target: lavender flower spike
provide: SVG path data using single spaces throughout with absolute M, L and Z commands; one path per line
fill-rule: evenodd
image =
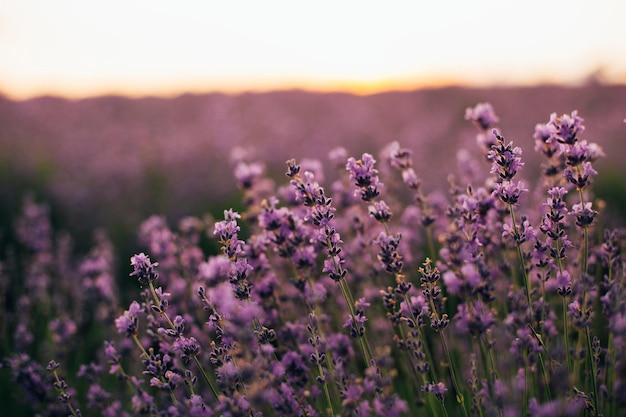
M 120 316 L 115 320 L 115 325 L 119 333 L 124 335 L 128 337 L 137 334 L 138 326 L 138 313 L 142 311 L 141 305 L 135 301 L 133 301 L 127 310 Z
M 489 103 L 479 103 L 473 108 L 468 107 L 465 112 L 465 119 L 470 120 L 477 126 L 482 130 L 486 131 L 492 126 L 500 120 L 496 115 L 491 104 Z
M 132 257 L 131 258 L 131 265 L 134 269 L 130 276 L 136 276 L 138 280 L 141 284 L 146 284 L 146 283 L 155 281 L 158 277 L 158 273 L 156 273 L 155 268 L 158 264 L 158 262 L 152 263 L 147 255 L 141 253 Z
M 361 159 L 356 160 L 352 157 L 349 158 L 346 167 L 350 174 L 350 179 L 354 181 L 355 185 L 358 187 L 355 191 L 355 196 L 360 195 L 361 199 L 365 201 L 370 201 L 377 197 L 379 194 L 378 188 L 382 186 L 377 175 L 378 171 L 373 167 L 376 161 L 371 154 L 363 153 Z

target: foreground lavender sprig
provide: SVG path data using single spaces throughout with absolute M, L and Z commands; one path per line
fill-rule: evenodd
M 431 265 L 431 261 L 428 257 L 419 269 L 422 292 L 430 307 L 430 327 L 439 334 L 442 347 L 455 391 L 456 402 L 460 405 L 462 412 L 465 417 L 469 416 L 466 406 L 462 389 L 457 375 L 456 366 L 452 359 L 447 341 L 444 333 L 450 322 L 448 314 L 444 312 L 444 300 L 441 290 L 438 285 L 440 278 L 440 274 L 439 270 Z M 439 382 L 437 391 L 439 396 L 444 394 L 441 388 L 446 387 Z
M 496 142 L 492 147 L 487 156 L 492 162 L 491 173 L 496 175 L 496 183 L 494 193 L 503 203 L 507 205 L 510 213 L 511 227 L 505 226 L 503 234 L 509 236 L 515 244 L 517 250 L 523 276 L 523 283 L 526 293 L 529 312 L 529 320 L 532 316 L 531 288 L 521 244 L 533 237 L 534 230 L 525 222 L 522 222 L 521 227 L 518 227 L 515 215 L 514 208 L 519 202 L 522 193 L 528 191 L 521 181 L 513 181 L 519 170 L 524 164 L 521 160 L 521 148 L 513 146 L 512 142 L 507 144 L 504 139 L 494 128 L 493 133 L 496 138 Z
M 583 230 L 582 254 L 581 259 L 582 289 L 577 300 L 569 305 L 575 319 L 587 317 L 589 320 L 575 320 L 584 331 L 587 349 L 586 355 L 593 392 L 593 403 L 596 416 L 599 412 L 599 396 L 596 366 L 596 362 L 592 356 L 592 341 L 589 321 L 592 314 L 592 306 L 588 301 L 588 292 L 593 290 L 592 285 L 587 284 L 591 280 L 588 276 L 589 242 L 589 230 L 598 214 L 592 207 L 592 202 L 586 201 L 585 195 L 591 183 L 591 178 L 597 174 L 591 163 L 604 154 L 602 150 L 596 145 L 580 139 L 580 135 L 585 129 L 582 118 L 578 116 L 577 111 L 573 111 L 570 115 L 564 114 L 557 117 L 556 113 L 551 114 L 549 124 L 553 127 L 554 133 L 551 140 L 560 146 L 560 152 L 564 154 L 566 167 L 564 171 L 564 178 L 578 190 L 579 203 L 573 205 L 571 213 L 575 218 L 575 225 Z
M 208 375 L 198 357 L 200 347 L 195 338 L 188 338 L 182 335 L 184 328 L 184 319 L 177 315 L 173 322 L 167 312 L 169 305 L 168 299 L 161 288 L 155 289 L 154 283 L 158 278 L 156 271 L 159 262 L 152 263 L 147 255 L 141 253 L 130 258 L 133 270 L 129 276 L 136 276 L 140 283 L 148 283 L 150 292 L 153 298 L 154 303 L 151 307 L 153 311 L 164 317 L 169 325 L 169 329 L 163 330 L 164 334 L 175 338 L 174 349 L 180 351 L 182 359 L 186 363 L 191 359 L 193 359 L 216 399 L 219 395 L 215 383 Z M 137 303 L 133 302 L 128 312 L 117 320 L 118 330 L 123 330 L 127 336 L 131 336 L 148 362 L 152 359 L 153 355 L 146 352 L 137 337 L 137 314 L 140 310 Z M 173 391 L 173 387 L 160 373 L 153 376 L 160 379 L 159 383 Z M 176 400 L 172 392 L 172 399 L 175 404 Z M 189 385 L 193 396 L 193 385 Z
M 322 271 L 328 273 L 329 277 L 338 283 L 348 309 L 351 334 L 357 338 L 367 367 L 372 364 L 372 354 L 365 333 L 364 323 L 367 319 L 362 311 L 356 309 L 354 299 L 346 279 L 347 271 L 343 266 L 345 262 L 342 256 L 341 239 L 339 234 L 333 224 L 334 214 L 336 210 L 332 205 L 332 199 L 327 197 L 324 190 L 314 179 L 313 173 L 307 171 L 300 175 L 300 167 L 295 160 L 290 160 L 286 162 L 288 167 L 286 175 L 291 178 L 290 182 L 296 191 L 297 199 L 308 208 L 307 220 L 311 221 L 318 228 L 318 240 L 326 246 L 327 257 L 324 261 L 324 267 Z M 364 198 L 373 198 L 378 192 L 375 184 L 370 179 L 363 176 L 362 181 L 367 183 Z
M 66 405 L 72 416 L 76 417 L 80 417 L 82 415 L 79 408 L 74 407 L 72 403 L 72 395 L 68 392 L 68 388 L 67 384 L 65 380 L 61 379 L 57 371 L 60 365 L 55 361 L 51 360 L 48 365 L 46 369 L 52 373 L 55 380 L 53 385 L 59 394 L 59 400 Z

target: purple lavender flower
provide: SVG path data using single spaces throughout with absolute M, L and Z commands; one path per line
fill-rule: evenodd
M 500 180 L 510 181 L 515 177 L 519 170 L 524 164 L 521 160 L 522 149 L 518 147 L 513 147 L 512 142 L 505 144 L 503 136 L 502 138 L 494 128 L 493 132 L 497 139 L 496 143 L 488 153 L 487 158 L 492 161 L 492 167 L 490 172 L 497 174 Z
M 522 193 L 529 191 L 525 187 L 523 182 L 519 181 L 515 182 L 506 181 L 497 184 L 493 194 L 506 204 L 510 204 L 515 205 L 518 203 Z
M 365 333 L 365 322 L 367 321 L 367 317 L 365 315 L 363 311 L 356 311 L 355 316 L 349 315 L 348 317 L 344 322 L 343 327 L 349 329 L 351 337 L 355 338 L 362 337 Z
M 329 256 L 324 260 L 322 272 L 328 273 L 329 277 L 335 281 L 339 281 L 347 275 L 347 270 L 343 266 L 346 261 L 338 256 Z
M 535 140 L 535 150 L 543 153 L 546 157 L 551 158 L 556 155 L 559 151 L 559 147 L 554 143 L 554 136 L 556 133 L 556 127 L 553 125 L 548 123 L 546 124 L 537 124 L 535 127 L 535 132 L 533 136 Z
M 568 310 L 567 314 L 572 317 L 572 321 L 576 327 L 581 328 L 585 328 L 591 324 L 592 316 L 592 311 L 587 308 L 582 306 L 578 300 L 573 300 L 568 306 Z
M 328 153 L 328 157 L 330 161 L 336 169 L 341 169 L 345 167 L 345 162 L 348 157 L 348 152 L 346 148 L 340 146 L 334 148 Z
M 298 247 L 295 251 L 292 258 L 295 265 L 297 269 L 304 269 L 314 267 L 317 255 L 314 247 L 310 245 L 305 245 L 307 246 Z
M 425 392 L 433 394 L 438 400 L 443 401 L 444 399 L 444 395 L 448 390 L 444 383 L 443 382 L 439 382 L 437 383 L 429 383 L 422 387 L 422 391 Z
M 77 330 L 77 326 L 71 319 L 67 318 L 62 318 L 58 317 L 49 322 L 49 328 L 52 333 L 52 337 L 54 342 L 58 345 L 65 345 L 70 342 L 71 337 L 75 334 Z
M 385 150 L 387 151 L 390 165 L 393 167 L 402 171 L 406 170 L 412 167 L 412 151 L 405 148 L 401 148 L 398 142 L 394 140 Z
M 474 108 L 466 107 L 465 114 L 465 120 L 471 120 L 480 130 L 486 131 L 492 126 L 500 120 L 496 115 L 491 104 L 489 103 L 478 103 Z
M 200 346 L 197 340 L 193 337 L 186 337 L 181 335 L 174 341 L 173 346 L 174 350 L 177 350 L 181 352 L 181 357 L 184 363 L 188 363 L 193 357 L 197 356 L 200 351 Z
M 507 224 L 506 223 L 502 225 L 503 229 L 502 237 L 507 236 L 511 237 L 518 246 L 527 241 L 531 241 L 535 239 L 537 235 L 535 229 L 531 226 L 529 220 L 523 216 L 521 225 L 519 225 L 516 229 Z
M 230 270 L 230 261 L 226 255 L 220 254 L 221 255 L 212 256 L 207 259 L 207 261 L 200 264 L 198 270 L 197 279 L 202 281 L 209 285 L 214 286 L 228 279 L 228 275 Z
M 144 284 L 155 281 L 158 277 L 158 273 L 156 273 L 155 269 L 158 265 L 158 262 L 152 263 L 147 255 L 141 253 L 132 257 L 131 258 L 131 265 L 135 269 L 130 274 L 130 276 L 136 276 L 138 280 L 141 284 Z
M 355 195 L 360 195 L 362 200 L 367 201 L 371 201 L 379 195 L 378 187 L 382 187 L 383 184 L 379 182 L 378 171 L 374 168 L 375 160 L 371 154 L 364 153 L 360 159 L 356 161 L 353 157 L 349 157 L 346 167 L 350 174 L 349 178 L 354 181 L 357 188 L 355 191 Z
M 568 181 L 579 189 L 583 189 L 590 184 L 590 177 L 597 175 L 597 171 L 594 170 L 590 162 L 585 162 L 575 168 L 567 167 L 564 172 L 565 177 Z
M 238 232 L 240 231 L 240 227 L 238 226 L 237 221 L 240 217 L 239 213 L 233 212 L 231 208 L 230 210 L 224 210 L 224 216 L 225 220 L 216 223 L 214 227 L 214 234 L 218 237 L 219 241 L 222 245 L 222 249 L 224 253 L 231 261 L 234 260 L 243 253 L 243 246 L 244 242 L 238 239 Z
M 592 203 L 587 201 L 584 205 L 580 203 L 572 205 L 571 215 L 575 216 L 576 220 L 576 225 L 583 228 L 591 225 L 598 214 L 598 212 L 592 209 Z
M 557 291 L 559 295 L 564 297 L 572 294 L 572 285 L 570 273 L 566 269 L 557 274 L 556 282 L 557 286 Z
M 579 416 L 584 407 L 584 401 L 582 401 L 578 398 L 570 399 L 558 399 L 546 403 L 540 404 L 535 397 L 529 401 L 528 410 L 529 415 L 536 417 L 553 417 L 557 416 L 564 417 L 574 417 Z
M 572 145 L 578 140 L 578 135 L 582 133 L 585 129 L 584 125 L 582 123 L 584 119 L 579 117 L 576 110 L 573 110 L 570 115 L 564 114 L 561 116 L 557 117 L 556 113 L 551 114 L 548 124 L 554 127 L 556 140 L 560 143 Z
M 383 200 L 379 200 L 374 202 L 374 204 L 369 206 L 368 209 L 370 215 L 380 222 L 388 222 L 391 218 L 392 214 L 387 204 Z
M 398 252 L 398 247 L 401 240 L 401 235 L 399 234 L 391 235 L 381 232 L 377 238 L 373 243 L 378 244 L 380 248 L 380 251 L 377 256 L 385 270 L 391 273 L 398 273 L 402 271 L 403 264 L 402 257 Z
M 265 168 L 263 164 L 257 162 L 253 163 L 246 163 L 240 161 L 235 168 L 235 177 L 239 186 L 243 189 L 250 189 L 253 185 L 263 174 Z
M 124 334 L 126 337 L 136 335 L 138 328 L 138 314 L 143 311 L 140 305 L 135 301 L 133 301 L 125 312 L 115 320 L 115 325 L 117 329 L 120 334 Z
M 52 246 L 52 228 L 50 223 L 48 206 L 43 204 L 37 204 L 32 196 L 29 196 L 24 199 L 21 216 L 18 220 L 15 228 L 18 241 L 34 252 L 45 252 L 50 250 Z
M 455 325 L 461 332 L 470 334 L 473 336 L 479 336 L 484 334 L 496 324 L 496 319 L 493 313 L 486 304 L 479 300 L 473 300 L 469 306 L 466 304 L 459 304 L 457 308 L 458 310 L 455 316 Z

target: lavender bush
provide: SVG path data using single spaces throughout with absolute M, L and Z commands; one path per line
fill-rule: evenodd
M 104 233 L 98 233 L 89 256 L 76 260 L 68 236 L 54 236 L 46 206 L 27 199 L 14 229 L 18 246 L 5 250 L 0 273 L 3 376 L 11 379 L 11 399 L 2 406 L 40 415 L 169 416 L 411 416 L 616 416 L 626 414 L 626 314 L 623 251 L 626 232 L 593 194 L 594 162 L 604 154 L 600 146 L 585 139 L 583 120 L 577 113 L 554 115 L 534 128 L 535 150 L 544 159 L 540 180 L 524 180 L 522 150 L 496 127 L 499 120 L 490 104 L 482 103 L 466 110 L 465 118 L 478 129 L 475 148 L 459 152 L 457 173 L 449 176 L 449 189 L 425 193 L 410 149 L 393 142 L 375 155 L 350 156 L 342 147 L 329 152 L 327 165 L 336 181 L 326 185 L 324 166 L 318 159 L 287 160 L 285 182 L 277 184 L 266 172 L 265 165 L 244 152 L 235 154 L 234 175 L 244 199 L 240 210 L 226 209 L 222 219 L 185 217 L 174 230 L 159 215 L 145 219 L 138 232 L 145 251 L 130 257 L 129 278 L 136 283 L 130 294 L 119 291 L 113 247 Z M 208 253 L 201 241 L 208 236 L 220 252 Z

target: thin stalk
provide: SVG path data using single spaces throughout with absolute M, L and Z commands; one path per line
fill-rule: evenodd
M 426 228 L 427 245 L 430 253 L 431 258 L 435 261 L 437 260 L 436 251 L 433 234 L 432 226 L 430 225 L 429 224 Z
M 567 368 L 569 373 L 572 374 L 572 366 L 570 354 L 569 343 L 569 329 L 567 317 L 567 304 L 565 296 L 562 297 L 563 319 L 564 341 L 565 345 L 566 361 Z
M 563 325 L 563 331 L 566 359 L 566 365 L 570 376 L 572 372 L 572 366 L 570 354 L 569 343 L 569 327 L 567 317 L 567 305 L 566 301 L 565 296 L 562 297 Z M 563 266 L 562 261 L 560 255 L 560 239 L 557 239 L 556 242 L 557 264 L 558 265 L 559 273 L 563 273 Z
M 547 372 L 543 358 L 542 352 L 537 352 L 537 354 L 544 382 L 546 393 L 550 402 L 551 398 L 551 394 L 549 384 L 549 380 L 547 374 Z M 547 347 L 544 343 L 540 335 L 532 326 L 533 325 L 528 324 L 528 328 L 529 328 L 540 345 L 543 348 L 544 352 L 548 353 Z
M 609 365 L 606 370 L 605 381 L 605 387 L 612 387 L 615 379 L 615 375 L 616 351 L 613 340 L 614 340 L 614 336 L 613 332 L 609 332 L 609 335 L 607 349 L 607 357 L 611 358 L 608 360 Z M 612 395 L 610 400 L 609 409 L 606 415 L 615 415 L 614 410 L 615 412 L 616 400 L 615 395 Z M 608 283 L 612 282 L 613 278 L 613 271 L 612 264 L 613 263 L 609 262 L 608 279 Z
M 329 389 L 328 384 L 324 375 L 323 370 L 320 363 L 317 363 L 317 366 L 318 372 L 320 376 L 324 381 L 322 385 L 323 385 L 323 387 L 327 404 L 327 411 L 331 417 L 335 415 L 335 413 L 334 408 Z M 316 350 L 316 354 L 318 354 L 318 350 L 316 346 L 315 352 Z
M 499 377 L 495 363 L 495 360 L 493 354 L 493 349 L 485 347 L 487 351 L 487 353 L 489 360 L 489 366 L 491 375 L 488 376 L 491 378 L 492 383 L 492 387 L 495 382 Z M 503 413 L 502 407 L 499 404 L 498 409 L 498 416 L 502 417 Z M 481 336 L 480 340 L 481 349 L 482 351 L 484 343 Z
M 529 368 L 527 362 L 527 354 L 524 350 L 524 385 L 522 405 L 522 416 L 527 416 L 528 414 L 529 391 L 529 381 L 528 372 Z
M 445 338 L 443 328 L 439 333 L 442 345 L 449 367 L 452 380 L 456 393 L 456 400 L 460 404 L 464 417 L 470 417 L 466 408 L 463 395 L 460 389 L 460 385 L 457 378 L 455 369 Z
M 80 415 L 72 405 L 70 400 L 68 399 L 66 403 L 67 406 L 72 416 L 77 417 Z M 56 369 L 52 371 L 58 386 L 61 387 L 61 381 L 59 377 Z M 57 390 L 63 395 L 67 395 L 66 391 L 62 388 L 57 388 Z
M 447 410 L 445 406 L 445 404 L 443 400 L 441 400 L 440 403 L 441 408 L 444 415 L 444 417 L 449 417 Z
M 197 357 L 197 355 L 194 355 L 193 358 L 203 377 L 203 378 L 209 386 L 215 398 L 219 397 L 218 391 L 214 383 L 209 377 L 201 363 Z
M 354 324 L 356 329 L 356 319 L 354 307 L 354 301 L 352 301 L 352 296 L 346 281 L 342 277 L 339 281 L 340 288 L 345 301 L 347 305 Z M 364 335 L 362 336 L 358 336 L 357 339 L 366 364 L 366 368 L 370 366 L 372 361 L 372 356 L 369 344 L 366 339 Z
M 338 282 L 343 296 L 356 329 L 357 328 L 355 308 L 355 303 L 349 287 L 345 279 L 346 278 L 340 278 Z M 360 348 L 366 363 L 366 367 L 370 367 L 372 360 L 372 356 L 368 341 L 365 336 L 365 335 L 357 337 Z M 339 266 L 334 256 L 331 257 L 335 271 L 339 271 Z M 332 243 L 329 236 L 327 239 L 327 246 L 330 247 Z
M 588 226 L 583 227 L 583 251 L 581 263 L 581 267 L 583 274 L 587 274 L 588 264 L 589 239 L 588 234 Z M 578 188 L 579 195 L 581 207 L 585 207 L 585 201 L 583 192 L 582 188 Z
M 321 379 L 327 405 L 327 410 L 330 416 L 334 416 L 335 412 L 326 376 L 324 375 L 324 371 L 322 365 L 320 361 L 316 360 L 318 374 L 320 379 Z M 316 358 L 320 358 L 320 354 L 317 341 L 318 333 L 315 327 L 312 326 L 312 337 Z M 310 314 L 315 314 L 314 308 L 309 305 Z M 312 281 L 306 280 L 310 283 Z
M 532 320 L 532 305 L 530 295 L 530 281 L 527 273 L 522 251 L 520 244 L 516 242 L 517 253 L 521 266 L 523 276 L 524 284 L 526 291 L 529 313 L 529 319 Z M 515 218 L 513 205 L 509 203 L 509 208 L 512 225 L 515 234 L 517 232 L 517 226 Z
M 585 334 L 587 342 L 588 357 L 589 365 L 591 372 L 591 379 L 594 397 L 593 400 L 595 415 L 598 416 L 602 414 L 599 412 L 598 397 L 598 390 L 597 381 L 596 368 L 592 353 L 592 346 L 589 328 L 587 325 L 585 328 Z

